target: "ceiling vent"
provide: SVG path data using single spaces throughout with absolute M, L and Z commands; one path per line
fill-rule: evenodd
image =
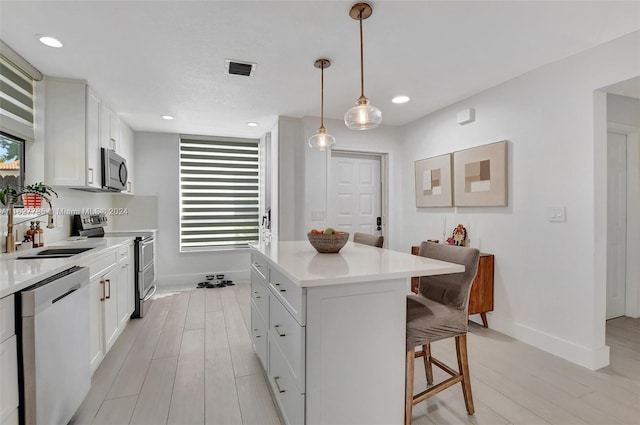
M 247 76 L 251 76 L 254 74 L 255 70 L 257 64 L 253 63 L 237 61 L 235 60 L 229 60 L 228 58 L 225 62 L 225 70 L 227 74 L 236 75 Z

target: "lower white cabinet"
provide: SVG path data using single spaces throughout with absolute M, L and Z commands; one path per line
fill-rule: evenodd
M 263 259 L 254 254 L 251 267 L 251 335 L 254 349 L 267 374 L 269 383 L 286 424 L 305 424 L 305 327 L 297 322 L 304 305 L 301 290 L 293 287 L 279 271 L 266 264 Z
M 132 262 L 132 249 L 128 245 L 102 254 L 88 263 L 83 265 L 90 268 L 90 330 L 90 369 L 93 374 L 126 326 L 134 308 L 133 300 L 134 294 L 134 280 Z
M 117 297 L 117 307 L 119 326 L 125 326 L 134 310 L 134 278 L 132 272 L 134 268 L 132 253 L 134 249 L 129 245 L 118 249 L 118 256 Z
M 397 424 L 402 423 L 404 412 L 404 380 L 406 301 L 406 277 L 392 277 L 370 281 L 358 281 L 336 284 L 330 278 L 326 282 L 303 287 L 287 276 L 296 274 L 279 263 L 300 265 L 289 258 L 274 259 L 259 252 L 252 252 L 251 276 L 252 284 L 251 316 L 253 346 L 264 367 L 272 394 L 286 424 Z M 257 273 L 256 266 L 266 261 L 266 273 Z M 271 246 L 271 253 L 279 251 Z M 267 327 L 265 352 L 265 327 Z M 269 302 L 264 302 L 265 294 Z
M 117 300 L 118 296 L 118 272 L 117 265 L 116 265 L 101 277 L 101 283 L 104 295 L 102 300 L 103 306 L 103 313 L 104 323 L 103 323 L 105 343 L 105 354 L 109 351 L 114 344 L 120 330 L 120 325 Z
M 17 413 L 19 403 L 18 380 L 17 353 L 17 338 L 15 334 L 14 311 L 14 296 L 10 295 L 0 300 L 0 316 L 2 320 L 0 323 L 0 424 L 18 424 L 18 419 Z

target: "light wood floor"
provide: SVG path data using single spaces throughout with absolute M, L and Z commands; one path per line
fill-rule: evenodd
M 94 375 L 90 392 L 73 419 L 71 424 L 217 424 L 228 425 L 251 424 L 281 424 L 249 339 L 250 285 L 243 284 L 232 287 L 213 289 L 196 289 L 156 299 L 144 320 L 132 320 Z M 561 424 L 640 425 L 640 319 L 619 318 L 607 322 L 607 343 L 611 348 L 611 366 L 592 372 L 491 330 L 472 324 L 468 340 L 471 378 L 476 414 L 467 416 L 459 385 L 415 406 L 413 423 L 417 425 L 506 425 Z M 452 341 L 440 341 L 432 346 L 435 356 L 455 365 L 455 350 Z M 416 362 L 416 392 L 426 385 L 421 362 Z M 435 369 L 436 379 L 443 377 Z

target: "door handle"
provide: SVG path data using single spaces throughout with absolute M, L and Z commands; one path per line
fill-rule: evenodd
M 281 388 L 278 382 L 279 378 L 280 379 L 279 375 L 278 377 L 274 377 L 274 382 L 279 392 L 279 393 L 283 393 L 287 390 Z
M 110 280 L 111 279 L 105 279 L 105 282 L 108 284 L 109 288 L 108 296 L 106 296 L 106 299 L 110 299 L 111 297 Z
M 100 280 L 101 290 L 101 296 L 100 301 L 104 301 L 106 299 L 105 296 L 105 280 L 103 279 Z
M 377 229 L 375 230 L 380 231 L 381 229 L 382 221 L 382 217 L 377 217 L 376 220 Z

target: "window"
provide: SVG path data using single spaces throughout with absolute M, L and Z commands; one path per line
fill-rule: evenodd
M 0 190 L 9 186 L 16 188 L 21 188 L 24 184 L 24 173 L 25 141 L 14 137 L 0 131 Z
M 257 241 L 259 233 L 259 183 L 258 179 L 259 163 L 258 139 L 213 138 L 182 136 L 180 142 L 180 251 L 204 250 L 214 248 L 229 248 L 246 247 L 248 243 Z

